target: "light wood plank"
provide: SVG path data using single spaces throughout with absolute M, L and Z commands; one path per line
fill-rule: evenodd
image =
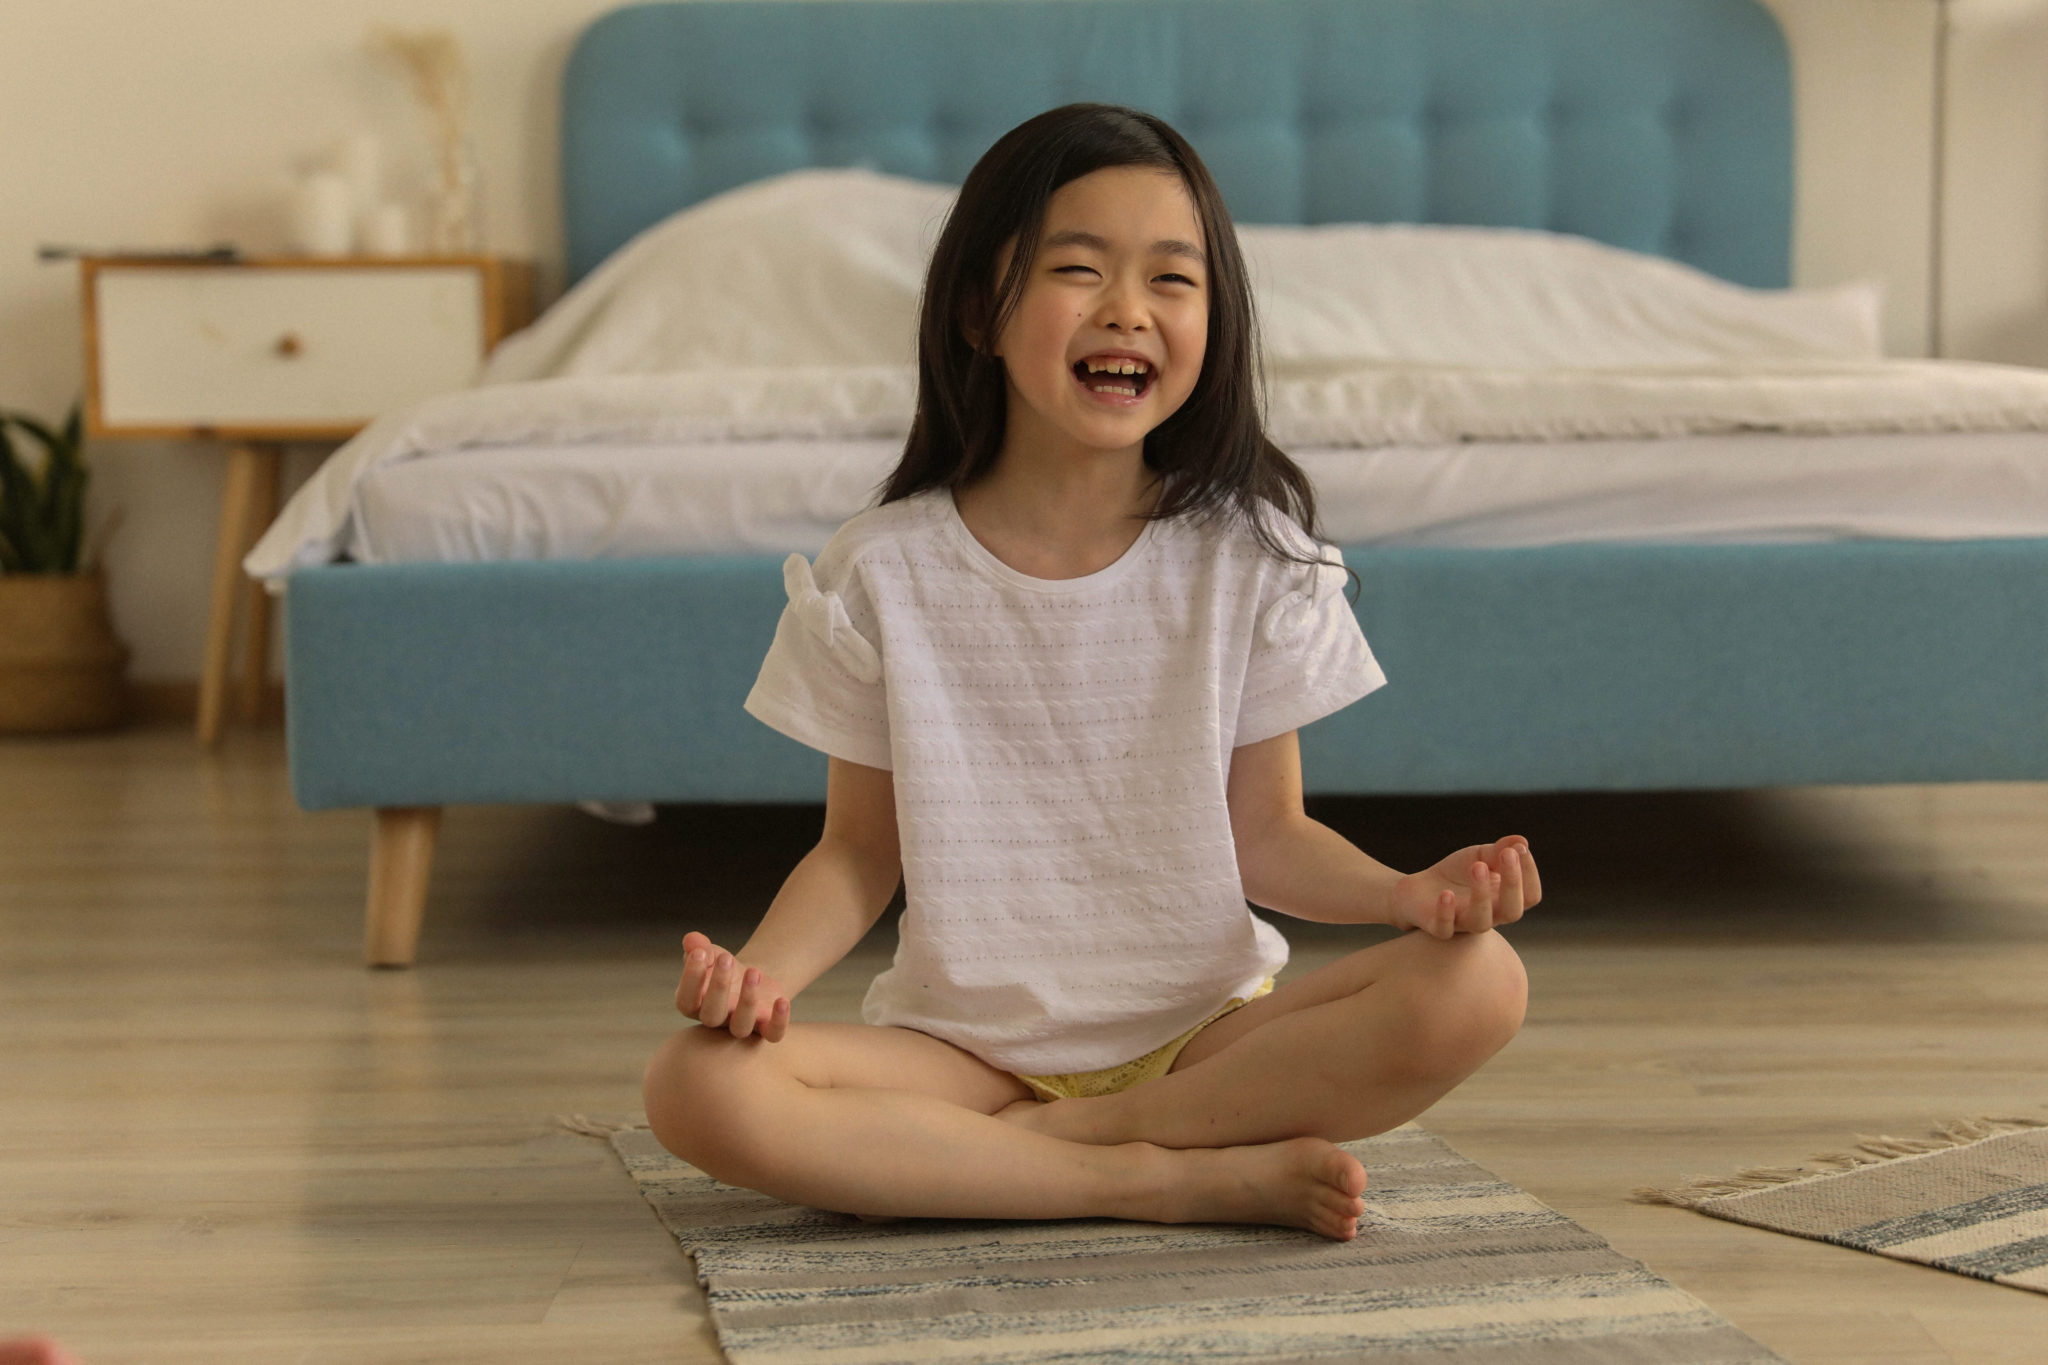
M 441 823 L 423 968 L 371 974 L 361 968 L 364 813 L 296 810 L 278 732 L 235 730 L 209 751 L 165 726 L 0 750 L 0 1327 L 52 1331 L 97 1365 L 122 1362 L 718 1360 L 693 1271 L 601 1143 L 557 1130 L 556 1112 L 633 1113 L 642 1063 L 670 1028 L 678 940 L 689 927 L 742 937 L 822 824 L 818 807 L 690 808 L 642 829 L 605 825 L 567 808 L 452 808 Z M 1978 1365 L 2038 1360 L 2048 1298 L 1625 1199 L 1630 1188 L 1836 1149 L 1858 1132 L 1912 1133 L 1959 1113 L 2048 1109 L 2048 785 L 1985 785 L 1701 795 L 1318 801 L 1313 812 L 1391 863 L 1414 864 L 1470 839 L 1525 832 L 1542 857 L 1550 900 L 1511 934 L 1531 968 L 1532 1012 L 1518 1040 L 1423 1119 L 1456 1146 L 1668 1276 L 1799 1365 Z M 797 1004 L 797 1019 L 849 1019 L 894 946 L 892 915 Z M 1297 950 L 1290 977 L 1374 939 L 1374 932 L 1278 921 Z
M 253 724 L 262 722 L 269 684 L 273 609 L 271 595 L 262 584 L 241 576 L 239 589 L 248 605 L 243 645 L 243 665 L 238 708 L 242 721 Z M 246 557 L 278 513 L 283 449 L 275 443 L 253 443 L 251 447 L 257 459 L 238 561 Z
M 432 860 L 442 811 L 437 807 L 396 807 L 378 809 L 374 817 L 366 915 L 366 960 L 370 966 L 405 967 L 413 962 L 431 880 Z
M 229 449 L 216 543 L 207 632 L 200 689 L 197 734 L 202 746 L 218 741 L 224 707 L 237 601 L 243 580 L 240 562 L 246 550 L 246 532 L 261 480 L 262 456 L 254 447 L 240 444 Z

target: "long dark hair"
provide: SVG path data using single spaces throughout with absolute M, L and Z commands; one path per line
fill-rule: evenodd
M 1199 379 L 1185 403 L 1145 438 L 1143 461 L 1167 483 L 1148 520 L 1241 518 L 1266 552 L 1286 562 L 1315 563 L 1277 538 L 1260 508 L 1261 501 L 1287 514 L 1316 541 L 1322 542 L 1313 487 L 1304 472 L 1266 437 L 1261 417 L 1264 395 L 1257 324 L 1246 270 L 1227 207 L 1204 163 L 1186 140 L 1163 120 L 1134 108 L 1078 102 L 1041 113 L 1008 132 L 983 155 L 966 177 L 934 251 L 920 306 L 917 410 L 902 458 L 882 488 L 881 505 L 933 488 L 969 484 L 991 470 L 1003 444 L 1008 391 L 1002 361 L 987 350 L 1013 315 L 1032 267 L 1047 203 L 1061 186 L 1101 168 L 1141 165 L 1179 175 L 1196 207 L 1207 249 L 1210 292 L 1206 355 Z M 991 297 L 990 281 L 1003 244 L 1016 239 L 1006 273 Z M 974 318 L 980 343 L 970 343 L 963 328 Z

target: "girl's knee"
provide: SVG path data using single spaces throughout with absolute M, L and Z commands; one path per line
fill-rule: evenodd
M 684 1030 L 670 1036 L 651 1057 L 643 1073 L 643 1106 L 651 1129 L 663 1146 L 674 1153 L 677 1149 L 676 1137 L 684 1111 L 682 1100 L 686 1087 L 684 1079 L 687 1071 L 688 1047 L 682 1041 L 690 1030 Z
M 1438 1068 L 1472 1070 L 1501 1049 L 1518 1033 L 1527 1011 L 1527 976 L 1520 957 L 1499 933 L 1491 931 L 1442 941 L 1426 939 L 1413 983 L 1416 1007 L 1423 1023 L 1423 1055 Z
M 790 1095 L 805 1088 L 790 1069 L 789 1041 L 769 1045 L 758 1039 L 737 1039 L 725 1030 L 698 1025 L 677 1031 L 658 1048 L 643 1074 L 643 1102 L 651 1130 L 666 1149 L 722 1181 L 752 1185 L 758 1174 L 754 1161 L 763 1137 L 783 1120 Z
M 1525 1017 L 1528 989 L 1526 969 L 1519 955 L 1498 931 L 1471 936 L 1473 964 L 1470 969 L 1475 977 L 1475 988 L 1492 1011 L 1496 1012 L 1509 1037 L 1518 1031 Z
M 717 1120 L 731 1111 L 723 1099 L 730 1087 L 722 1083 L 721 1049 L 715 1031 L 700 1026 L 683 1029 L 670 1036 L 656 1051 L 643 1073 L 643 1103 L 651 1130 L 667 1150 L 694 1163 L 717 1139 Z

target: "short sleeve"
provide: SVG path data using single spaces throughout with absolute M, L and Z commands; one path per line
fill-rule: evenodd
M 892 767 L 882 661 L 872 635 L 878 637 L 872 613 L 851 574 L 838 591 L 822 591 L 803 555 L 791 554 L 783 564 L 787 603 L 777 624 L 776 634 L 743 709 L 779 732 L 830 755 L 884 770 Z
M 1382 686 L 1387 681 L 1370 649 L 1343 589 L 1348 582 L 1341 551 L 1334 545 L 1318 545 L 1288 522 L 1284 539 L 1305 552 L 1319 553 L 1318 564 L 1283 564 L 1264 590 L 1253 634 L 1232 747 L 1258 742 L 1291 731 L 1339 710 Z

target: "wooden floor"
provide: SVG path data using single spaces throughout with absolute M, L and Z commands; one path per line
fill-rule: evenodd
M 677 940 L 694 926 L 736 945 L 819 828 L 820 808 L 675 808 L 646 829 L 605 825 L 570 809 L 466 808 L 448 813 L 417 970 L 372 974 L 359 965 L 367 815 L 297 811 L 278 733 L 236 732 L 208 756 L 180 729 L 77 740 L 0 742 L 0 1332 L 50 1330 L 93 1362 L 716 1361 L 719 1357 L 690 1268 L 603 1145 L 556 1129 L 557 1112 L 634 1113 L 643 1059 L 671 1027 Z M 1984 1112 L 2048 1113 L 2048 784 L 1683 795 L 1312 802 L 1313 812 L 1389 863 L 1412 866 L 1479 837 L 1525 832 L 1544 862 L 1548 901 L 1511 934 L 1531 969 L 1530 1022 L 1507 1051 L 1424 1119 L 1461 1151 L 1606 1237 L 1797 1363 L 2039 1362 L 2048 1356 L 2048 1298 L 1624 1199 L 1634 1186 L 1795 1160 L 1866 1132 L 1919 1135 L 1935 1120 Z M 893 945 L 893 918 L 797 1005 L 797 1019 L 848 1018 Z M 1374 934 L 1284 921 L 1299 973 L 1371 940 Z

